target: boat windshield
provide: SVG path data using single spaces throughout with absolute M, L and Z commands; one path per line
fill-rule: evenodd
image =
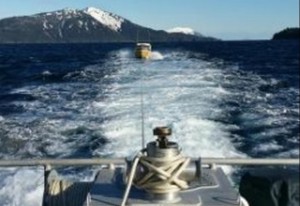
M 144 49 L 151 50 L 151 45 L 150 44 L 142 43 L 138 43 L 137 45 L 137 49 Z

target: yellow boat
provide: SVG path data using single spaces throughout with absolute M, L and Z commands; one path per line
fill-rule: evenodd
M 151 44 L 149 43 L 137 43 L 136 45 L 135 54 L 136 58 L 146 59 L 150 58 L 151 54 Z

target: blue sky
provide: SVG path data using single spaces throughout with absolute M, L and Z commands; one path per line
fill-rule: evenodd
M 299 27 L 299 0 L 22 0 L 1 0 L 0 5 L 0 18 L 22 15 L 27 15 L 41 12 L 58 10 L 64 8 L 70 8 L 81 9 L 91 6 L 115 13 L 138 24 L 155 29 L 160 29 L 164 30 L 179 26 L 182 27 L 189 27 L 205 35 L 217 37 L 223 39 L 270 39 L 274 33 L 287 27 Z

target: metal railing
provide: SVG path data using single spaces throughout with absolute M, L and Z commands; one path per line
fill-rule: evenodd
M 112 158 L 108 159 L 104 158 L 93 158 L 89 159 L 32 159 L 10 160 L 0 160 L 0 167 L 15 167 L 38 166 L 83 166 L 104 165 L 120 165 L 125 164 L 126 160 L 125 158 Z M 299 158 L 282 158 L 278 159 L 274 158 L 202 158 L 196 159 L 195 157 L 194 161 L 200 160 L 202 164 L 211 165 L 244 165 L 259 166 L 263 165 L 270 166 L 276 165 L 280 166 L 295 165 L 299 165 Z

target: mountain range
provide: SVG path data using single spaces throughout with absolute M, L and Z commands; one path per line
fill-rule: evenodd
M 160 30 L 156 30 L 136 24 L 120 16 L 97 8 L 90 7 L 82 10 L 72 9 L 66 9 L 27 16 L 10 17 L 0 20 L 0 43 L 81 43 L 104 42 L 134 42 L 139 41 L 162 42 L 185 41 L 204 41 L 217 40 L 211 37 L 206 37 L 196 32 L 192 32 L 190 29 L 182 29 L 175 29 L 166 31 Z

